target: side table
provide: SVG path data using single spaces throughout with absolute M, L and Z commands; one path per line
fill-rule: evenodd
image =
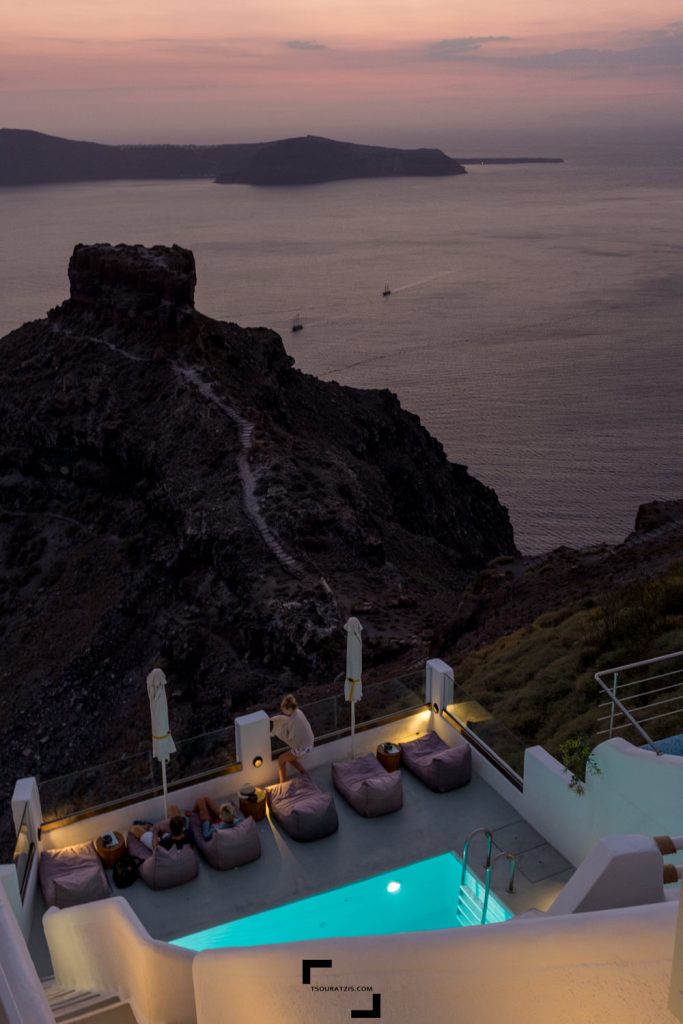
M 99 836 L 94 843 L 96 852 L 102 861 L 105 867 L 111 869 L 113 866 L 126 851 L 126 841 L 124 835 L 118 831 L 114 831 L 117 840 L 116 844 L 108 846 L 104 845 L 102 836 Z
M 392 743 L 389 742 L 378 745 L 376 753 L 377 759 L 387 772 L 393 772 L 399 770 L 401 763 L 401 752 L 400 747 Z
M 266 792 L 264 788 L 255 787 L 254 799 L 239 796 L 239 802 L 240 810 L 245 817 L 251 817 L 256 821 L 260 821 L 265 817 L 266 809 Z

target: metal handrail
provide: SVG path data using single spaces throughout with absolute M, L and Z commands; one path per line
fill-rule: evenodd
M 644 704 L 636 702 L 683 686 L 683 682 L 659 687 L 655 687 L 644 693 L 625 695 L 622 701 L 617 695 L 618 688 L 629 689 L 647 682 L 654 683 L 662 679 L 677 675 L 683 675 L 683 668 L 669 671 L 627 682 L 620 683 L 619 675 L 624 672 L 670 661 L 677 658 L 683 658 L 683 651 L 674 653 L 623 665 L 597 672 L 594 677 L 598 685 L 608 698 L 606 702 L 600 703 L 598 707 L 609 707 L 609 714 L 600 716 L 598 722 L 609 722 L 609 726 L 599 730 L 598 735 L 606 734 L 611 738 L 613 733 L 632 726 L 646 743 L 660 756 L 661 752 L 657 749 L 655 741 L 643 727 L 643 723 L 662 719 L 683 711 L 683 706 L 673 711 L 661 712 L 644 718 L 636 719 L 634 712 L 645 712 L 674 703 L 682 697 L 672 697 Z M 618 725 L 614 724 L 616 715 L 622 715 L 626 721 Z M 603 677 L 610 676 L 609 684 Z M 630 702 L 629 708 L 626 702 Z
M 602 670 L 596 674 L 596 678 L 608 673 L 617 673 L 632 669 L 663 662 L 676 657 L 683 657 L 683 651 L 675 652 L 674 653 L 656 657 L 632 663 L 614 667 Z
M 485 890 L 482 911 L 481 923 L 485 924 L 490 892 L 493 869 L 500 858 L 506 858 L 510 863 L 508 882 L 506 890 L 509 893 L 514 893 L 514 881 L 516 869 L 516 856 L 509 852 L 505 851 L 496 855 L 492 863 L 487 867 L 485 883 Z
M 464 844 L 463 851 L 461 878 L 461 885 L 465 884 L 468 858 L 471 840 L 478 834 L 484 834 L 487 838 L 487 854 L 485 864 L 487 871 L 490 867 L 492 862 L 491 857 L 493 842 L 493 836 L 491 830 L 483 827 L 479 827 L 471 832 L 467 837 Z
M 661 679 L 668 678 L 675 675 L 679 675 L 683 673 L 683 669 L 675 669 L 670 672 L 662 673 L 652 676 L 643 677 L 629 682 L 621 683 L 622 689 L 626 689 L 644 682 L 653 682 Z M 669 687 L 665 687 L 661 689 L 673 688 L 681 683 Z M 607 702 L 598 706 L 607 706 L 608 702 Z M 612 669 L 611 672 L 617 672 L 620 670 Z M 669 655 L 668 657 L 675 657 L 678 655 Z M 655 693 L 660 691 L 651 691 Z

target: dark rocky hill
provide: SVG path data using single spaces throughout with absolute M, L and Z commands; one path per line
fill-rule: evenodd
M 293 687 L 310 696 L 344 670 L 344 619 L 354 611 L 363 618 L 367 672 L 381 664 L 389 671 L 420 659 L 469 578 L 496 556 L 516 554 L 509 518 L 494 493 L 446 458 L 441 446 L 389 391 L 350 389 L 300 373 L 273 331 L 213 321 L 194 310 L 194 256 L 181 248 L 94 245 L 77 247 L 69 266 L 71 297 L 42 320 L 24 325 L 0 341 L 0 638 L 4 651 L 0 682 L 0 762 L 5 798 L 16 776 L 59 774 L 149 743 L 144 676 L 154 664 L 163 664 L 169 677 L 176 739 L 227 724 L 230 714 Z
M 450 175 L 466 173 L 457 162 L 436 149 L 405 150 L 366 146 L 313 137 L 265 143 L 233 144 L 205 146 L 185 145 L 107 145 L 63 139 L 36 132 L 14 129 L 0 129 L 0 186 L 58 182 L 125 179 L 174 179 L 207 178 L 221 182 L 263 185 L 301 184 L 346 178 Z
M 253 156 L 246 167 L 243 180 L 253 185 L 303 185 L 344 179 L 415 176 L 445 176 L 467 173 L 460 164 L 437 149 L 423 149 L 409 150 L 353 144 L 312 136 L 278 141 L 262 146 Z M 218 183 L 230 183 L 241 180 L 232 170 L 218 175 Z

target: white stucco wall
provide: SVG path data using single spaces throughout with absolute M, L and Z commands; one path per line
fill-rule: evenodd
M 2 887 L 0 887 L 0 1019 L 4 1016 L 10 1024 L 54 1024 L 54 1020 L 13 910 Z
M 139 1024 L 192 1024 L 195 1020 L 192 968 L 193 952 L 151 938 L 125 899 L 116 897 L 64 910 L 50 910 L 44 915 L 43 924 L 57 981 L 68 988 L 116 994 L 124 1001 L 129 999 Z
M 657 756 L 654 752 L 635 747 L 621 739 L 612 739 L 597 746 L 592 754 L 601 771 L 600 775 L 588 775 L 584 795 L 578 795 L 568 787 L 570 777 L 556 760 L 540 746 L 526 750 L 524 772 L 524 799 L 520 809 L 526 819 L 574 865 L 578 865 L 598 840 L 609 835 L 638 834 L 650 836 L 663 834 L 676 835 L 682 832 L 683 758 L 670 755 Z
M 508 922 L 504 924 L 431 933 L 342 940 L 198 953 L 193 965 L 198 1024 L 318 1024 L 349 1019 L 352 1009 L 371 1009 L 373 996 L 381 996 L 381 1019 L 399 1024 L 543 1024 L 674 1024 L 675 1019 L 667 1009 L 677 906 L 663 903 L 655 907 Z M 302 959 L 332 959 L 332 969 L 313 969 L 311 983 L 340 990 L 314 991 L 302 982 Z M 357 990 L 370 985 L 372 992 Z

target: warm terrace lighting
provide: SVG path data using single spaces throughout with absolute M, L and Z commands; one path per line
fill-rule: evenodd
M 260 756 L 256 756 L 253 760 L 253 766 L 257 768 L 261 767 L 263 764 L 263 758 Z
M 386 888 L 388 893 L 395 893 L 399 891 L 401 887 L 400 883 L 395 881 L 391 881 Z

